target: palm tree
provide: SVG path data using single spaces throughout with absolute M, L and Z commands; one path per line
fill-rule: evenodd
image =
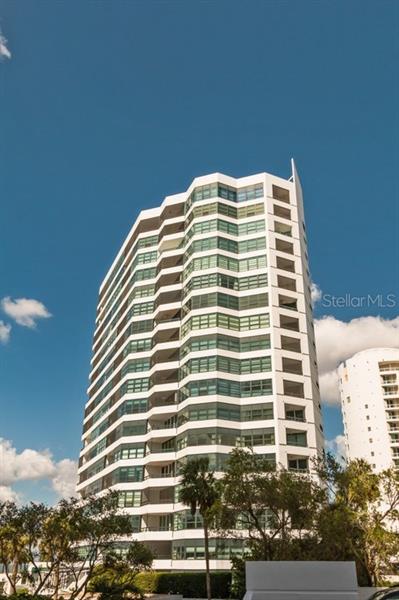
M 217 482 L 213 473 L 209 471 L 209 459 L 206 457 L 199 457 L 188 461 L 183 467 L 181 471 L 182 478 L 179 499 L 182 503 L 190 507 L 191 514 L 194 516 L 197 510 L 202 517 L 204 534 L 205 564 L 206 562 L 206 579 L 207 599 L 211 600 L 211 588 L 209 562 L 209 530 L 211 517 L 210 512 L 219 496 L 217 488 Z

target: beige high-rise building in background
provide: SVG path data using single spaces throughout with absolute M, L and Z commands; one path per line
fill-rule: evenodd
M 359 352 L 339 366 L 340 392 L 344 426 L 346 453 L 349 460 L 362 458 L 368 461 L 377 472 L 393 466 L 399 467 L 399 348 L 375 348 Z

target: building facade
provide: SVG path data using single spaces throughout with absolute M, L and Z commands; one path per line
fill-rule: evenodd
M 338 370 L 340 381 L 340 392 L 344 426 L 346 453 L 349 459 L 363 458 L 369 462 L 377 472 L 393 466 L 399 467 L 399 349 L 391 348 L 376 348 L 359 352 L 339 366 Z
M 186 192 L 167 197 L 158 208 L 141 212 L 100 288 L 87 401 L 84 419 L 78 490 L 83 496 L 110 488 L 118 490 L 120 506 L 131 514 L 138 538 L 155 550 L 157 569 L 204 569 L 203 535 L 200 521 L 178 502 L 179 466 L 192 456 L 207 455 L 213 470 L 220 473 L 231 449 L 245 446 L 294 471 L 307 471 L 311 466 L 311 458 L 322 451 L 323 441 L 305 229 L 300 182 L 292 162 L 293 175 L 287 180 L 265 173 L 237 179 L 217 173 L 195 179 Z M 211 568 L 227 568 L 231 555 L 240 550 L 236 542 L 216 539 L 211 539 Z

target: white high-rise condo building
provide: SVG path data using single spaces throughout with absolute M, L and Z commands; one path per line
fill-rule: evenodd
M 377 472 L 393 466 L 399 467 L 399 349 L 391 348 L 375 348 L 360 352 L 340 365 L 338 369 L 340 381 L 340 392 L 344 426 L 346 453 L 349 459 L 363 458 L 369 462 Z
M 300 182 L 292 162 L 293 173 L 289 180 L 263 173 L 237 179 L 217 173 L 196 178 L 186 192 L 166 197 L 159 207 L 140 213 L 100 288 L 87 404 L 85 409 L 78 489 L 83 496 L 110 488 L 118 491 L 120 505 L 131 514 L 137 538 L 156 550 L 156 568 L 177 569 L 204 569 L 204 544 L 200 520 L 178 501 L 179 467 L 193 456 L 206 455 L 213 470 L 221 472 L 232 448 L 246 446 L 293 471 L 305 471 L 312 467 L 311 459 L 322 451 L 323 440 L 309 277 L 307 247 Z M 236 541 L 211 538 L 211 568 L 228 568 L 230 556 L 240 550 Z

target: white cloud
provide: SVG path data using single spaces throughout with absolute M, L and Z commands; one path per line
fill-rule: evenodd
M 42 318 L 48 318 L 52 316 L 43 303 L 34 299 L 21 298 L 13 300 L 9 297 L 2 298 L 1 305 L 3 310 L 8 316 L 16 321 L 19 325 L 34 328 L 36 325 L 36 320 Z
M 0 502 L 5 502 L 10 501 L 19 502 L 20 498 L 17 492 L 16 492 L 9 486 L 4 486 L 0 485 Z
M 46 450 L 41 452 L 34 450 L 26 449 L 19 453 L 9 440 L 0 439 L 0 485 L 8 486 L 18 481 L 35 480 L 52 477 L 54 474 L 54 465 L 50 453 Z
M 75 495 L 75 487 L 77 479 L 77 464 L 73 461 L 69 459 L 64 459 L 58 462 L 54 461 L 50 451 L 48 450 L 39 451 L 31 449 L 25 449 L 19 453 L 10 441 L 0 438 L 0 499 L 13 499 L 17 498 L 17 493 L 10 487 L 15 483 L 23 481 L 30 481 L 49 480 L 54 490 L 59 497 L 67 497 Z
M 376 347 L 399 347 L 399 317 L 390 320 L 372 316 L 360 317 L 347 322 L 341 321 L 332 316 L 326 316 L 315 321 L 315 332 L 320 379 L 321 399 L 328 404 L 335 404 L 339 402 L 337 366 L 343 361 L 349 358 L 359 351 Z
M 11 59 L 11 53 L 7 47 L 7 41 L 5 37 L 0 33 L 0 59 L 4 57 L 5 58 Z
M 319 380 L 321 396 L 323 403 L 328 404 L 340 404 L 339 389 L 338 384 L 339 380 L 337 368 L 333 370 L 319 376 Z
M 331 440 L 326 440 L 325 444 L 326 450 L 334 454 L 338 461 L 344 462 L 346 458 L 345 437 L 340 434 Z
M 8 342 L 10 335 L 11 329 L 11 325 L 4 323 L 1 319 L 0 322 L 0 343 L 5 344 Z
M 57 475 L 52 480 L 52 485 L 55 492 L 62 498 L 67 498 L 76 495 L 77 471 L 77 463 L 69 459 L 63 459 L 56 464 Z
M 313 305 L 314 305 L 321 300 L 322 296 L 322 291 L 318 284 L 312 282 L 311 285 L 311 300 Z

